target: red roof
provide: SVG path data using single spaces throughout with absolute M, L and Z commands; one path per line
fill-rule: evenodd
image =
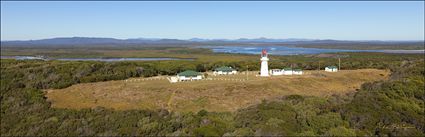
M 263 49 L 262 51 L 262 55 L 266 55 L 267 53 L 266 49 Z

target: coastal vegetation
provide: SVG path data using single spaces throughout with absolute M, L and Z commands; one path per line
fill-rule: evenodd
M 230 112 L 217 112 L 205 110 L 194 112 L 186 112 L 170 111 L 166 109 L 144 109 L 116 110 L 103 107 L 75 109 L 59 108 L 53 108 L 46 96 L 46 89 L 63 89 L 79 83 L 88 83 L 115 80 L 122 80 L 133 77 L 149 77 L 161 75 L 172 75 L 185 70 L 190 69 L 202 72 L 224 65 L 234 67 L 241 71 L 249 70 L 254 71 L 259 70 L 258 56 L 246 55 L 224 54 L 220 55 L 214 60 L 210 59 L 214 54 L 179 53 L 178 56 L 200 56 L 196 61 L 153 61 L 131 62 L 55 61 L 21 60 L 1 59 L 1 94 L 0 98 L 1 106 L 1 119 L 0 132 L 2 136 L 44 136 L 78 135 L 89 136 L 137 135 L 164 136 L 190 135 L 197 136 L 231 136 L 238 135 L 245 136 L 260 135 L 264 136 L 273 135 L 302 136 L 322 135 L 331 136 L 361 136 L 365 135 L 394 136 L 424 136 L 424 84 L 425 78 L 424 59 L 422 54 L 351 53 L 340 53 L 327 56 L 309 56 L 305 55 L 289 56 L 276 56 L 270 63 L 270 68 L 278 68 L 292 65 L 307 70 L 316 70 L 319 66 L 337 65 L 337 58 L 341 58 L 341 68 L 346 70 L 365 69 L 383 69 L 391 72 L 388 79 L 363 84 L 357 91 L 341 95 L 333 95 L 325 97 L 294 94 L 284 96 L 271 100 L 262 100 L 260 103 Z M 145 56 L 139 52 L 137 56 Z M 184 50 L 180 52 L 193 52 Z

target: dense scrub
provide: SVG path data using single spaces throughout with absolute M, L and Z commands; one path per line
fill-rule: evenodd
M 234 113 L 222 113 L 202 111 L 191 113 L 178 113 L 165 110 L 140 110 L 118 111 L 102 108 L 75 110 L 50 108 L 50 104 L 46 101 L 42 89 L 51 88 L 63 88 L 76 83 L 102 81 L 132 77 L 174 74 L 184 69 L 195 69 L 199 71 L 210 70 L 216 66 L 225 65 L 231 65 L 241 70 L 246 69 L 245 65 L 252 65 L 249 69 L 256 70 L 258 62 L 216 62 L 206 63 L 194 61 L 130 62 L 109 63 L 95 62 L 25 61 L 1 60 L 1 125 L 0 132 L 2 136 L 13 135 L 17 136 L 32 135 L 84 135 L 88 136 L 95 135 L 185 135 L 208 136 L 237 135 L 284 135 L 291 136 L 298 135 L 302 136 L 319 135 L 344 135 L 348 136 L 361 135 L 382 135 L 423 136 L 425 132 L 424 122 L 424 61 L 422 55 L 403 55 L 358 53 L 344 59 L 343 65 L 345 69 L 368 68 L 388 68 L 393 72 L 390 80 L 364 84 L 358 92 L 345 96 L 335 96 L 328 98 L 310 97 L 295 95 L 287 96 L 277 100 L 265 101 L 261 104 L 240 110 Z M 308 69 L 315 69 L 315 65 L 306 58 L 298 57 L 288 57 L 287 60 L 298 60 L 299 66 Z M 287 65 L 279 62 L 274 62 L 275 67 Z

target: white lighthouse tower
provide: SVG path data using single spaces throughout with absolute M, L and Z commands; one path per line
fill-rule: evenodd
M 268 77 L 269 76 L 268 63 L 269 58 L 267 56 L 267 51 L 264 49 L 263 48 L 261 55 L 261 67 L 260 76 Z

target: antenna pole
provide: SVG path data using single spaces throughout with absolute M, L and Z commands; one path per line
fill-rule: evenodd
M 340 70 L 340 58 L 338 58 L 339 63 L 338 64 L 338 70 Z
M 293 73 L 293 63 L 291 61 L 291 70 Z
M 318 62 L 319 65 L 318 66 L 318 71 L 320 71 L 320 59 Z

